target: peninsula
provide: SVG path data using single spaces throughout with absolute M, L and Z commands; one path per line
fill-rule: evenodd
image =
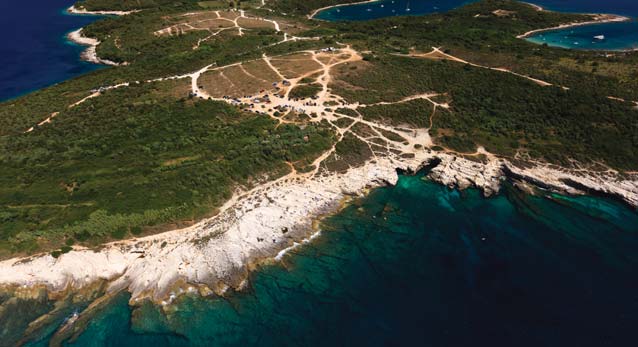
M 112 66 L 0 104 L 0 222 L 0 287 L 7 296 L 57 303 L 34 313 L 27 331 L 30 337 L 65 312 L 62 307 L 80 301 L 88 303 L 80 322 L 120 291 L 131 292 L 130 305 L 140 305 L 147 300 L 166 307 L 182 294 L 219 295 L 245 287 L 248 273 L 262 263 L 276 261 L 288 250 L 320 233 L 320 220 L 373 188 L 397 182 L 397 170 L 414 173 L 427 167 L 429 179 L 454 188 L 479 187 L 487 197 L 499 193 L 504 182 L 514 182 L 530 193 L 597 194 L 613 197 L 636 209 L 638 202 L 638 54 L 631 52 L 586 52 L 540 46 L 520 39 L 545 28 L 621 19 L 615 16 L 557 13 L 512 0 L 482 0 L 445 13 L 345 23 L 312 20 L 313 10 L 342 3 L 330 0 L 298 1 L 201 1 L 135 1 L 85 0 L 70 8 L 71 12 L 113 14 L 71 34 L 72 39 L 87 46 L 86 60 Z M 62 341 L 77 332 L 61 327 L 52 340 Z

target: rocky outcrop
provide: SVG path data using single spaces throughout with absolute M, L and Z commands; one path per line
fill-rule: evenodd
M 430 163 L 436 163 L 428 175 L 433 181 L 461 189 L 477 186 L 487 196 L 498 193 L 502 181 L 509 175 L 531 182 L 543 182 L 544 188 L 574 194 L 583 193 L 582 187 L 614 195 L 635 206 L 638 202 L 638 178 L 623 178 L 610 172 L 598 174 L 581 172 L 577 174 L 555 168 L 539 166 L 520 168 L 505 160 L 490 155 L 482 157 L 480 161 L 428 150 L 420 150 L 410 159 L 376 158 L 356 168 L 351 168 L 344 173 L 321 172 L 306 176 L 293 173 L 244 193 L 239 193 L 224 206 L 218 215 L 188 228 L 142 238 L 108 244 L 98 251 L 78 248 L 56 259 L 47 254 L 27 259 L 14 259 L 0 262 L 0 282 L 6 285 L 21 286 L 45 286 L 51 291 L 61 291 L 70 288 L 81 288 L 101 280 L 108 281 L 107 293 L 126 290 L 131 293 L 133 302 L 147 297 L 166 305 L 180 293 L 197 291 L 204 295 L 215 293 L 220 294 L 230 288 L 242 288 L 248 270 L 258 262 L 275 258 L 287 249 L 297 245 L 313 233 L 313 222 L 322 216 L 339 210 L 345 197 L 363 195 L 368 189 L 387 184 L 395 184 L 398 178 L 397 169 L 414 173 Z M 568 181 L 582 185 L 579 189 Z
M 100 41 L 96 39 L 87 37 L 82 34 L 82 29 L 78 29 L 78 30 L 70 32 L 67 36 L 68 39 L 73 42 L 80 45 L 87 46 L 86 50 L 81 53 L 81 58 L 86 61 L 97 64 L 110 65 L 110 66 L 127 65 L 124 63 L 122 64 L 106 59 L 99 58 L 96 52 L 97 47 L 100 43 Z

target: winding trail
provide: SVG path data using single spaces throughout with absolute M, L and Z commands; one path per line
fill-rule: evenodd
M 429 134 L 435 114 L 442 111 L 451 112 L 447 103 L 436 102 L 433 98 L 442 94 L 432 92 L 415 94 L 394 102 L 381 102 L 369 104 L 349 103 L 342 96 L 332 93 L 329 86 L 333 79 L 332 69 L 340 65 L 362 61 L 361 54 L 348 45 L 337 49 L 298 51 L 289 54 L 305 54 L 320 67 L 288 79 L 271 60 L 284 57 L 288 54 L 273 57 L 265 55 L 252 61 L 262 61 L 279 79 L 280 90 L 270 90 L 259 95 L 269 101 L 267 110 L 246 109 L 284 123 L 297 123 L 285 117 L 293 112 L 310 116 L 306 123 L 328 122 L 337 136 L 332 146 L 314 159 L 308 172 L 298 172 L 293 163 L 287 162 L 290 171 L 279 178 L 264 178 L 252 189 L 237 188 L 232 197 L 221 206 L 217 215 L 187 228 L 130 240 L 108 243 L 97 251 L 77 246 L 57 259 L 45 253 L 28 259 L 12 259 L 0 262 L 0 275 L 4 283 L 22 288 L 43 285 L 53 292 L 85 287 L 100 280 L 107 282 L 107 294 L 93 303 L 99 303 L 115 293 L 126 290 L 130 292 L 132 306 L 147 297 L 165 307 L 181 294 L 197 292 L 204 296 L 215 294 L 222 295 L 229 289 L 240 289 L 244 287 L 249 268 L 266 259 L 280 259 L 282 254 L 307 239 L 317 218 L 339 210 L 346 195 L 362 195 L 369 188 L 397 181 L 396 169 L 417 170 L 430 160 L 441 160 L 441 164 L 432 170 L 431 177 L 438 182 L 462 188 L 473 185 L 482 188 L 487 195 L 498 191 L 503 167 L 509 163 L 479 147 L 476 152 L 464 156 L 485 156 L 486 162 L 470 161 L 452 151 L 436 152 L 429 149 L 433 144 Z M 572 179 L 582 184 L 625 195 L 627 200 L 638 204 L 638 189 L 631 180 L 612 180 L 614 173 L 604 173 L 594 177 L 583 171 L 580 177 L 546 166 L 527 170 L 512 170 L 568 191 L 576 191 L 564 183 L 565 179 Z M 432 113 L 420 115 L 431 125 L 424 129 L 396 126 L 365 118 L 362 113 L 369 107 L 399 104 L 416 100 L 425 100 L 432 104 Z M 145 83 L 189 78 L 192 96 L 239 105 L 250 104 L 256 96 L 243 96 L 235 98 L 214 98 L 197 84 L 203 73 L 240 66 L 250 60 L 222 66 L 211 63 L 193 72 L 143 81 L 135 81 L 102 87 L 67 107 L 73 108 L 110 90 Z M 342 173 L 331 172 L 324 167 L 328 160 L 336 157 L 337 145 L 348 136 L 352 136 L 366 145 L 372 154 L 364 163 L 352 166 Z M 290 99 L 290 92 L 308 77 L 322 87 L 314 98 Z M 434 47 L 432 52 L 453 61 L 510 74 L 527 79 L 542 86 L 551 86 L 550 83 L 502 69 L 496 69 L 471 63 L 443 52 Z M 26 132 L 51 122 L 60 112 L 55 112 Z M 80 313 L 78 319 L 90 317 L 96 304 Z M 60 337 L 67 333 L 69 325 L 62 325 L 53 337 Z M 42 317 L 33 321 L 33 327 L 43 321 Z M 337 126 L 342 120 L 349 121 L 347 125 Z M 237 29 L 237 18 L 244 16 L 243 10 L 234 21 Z M 274 29 L 279 31 L 279 25 L 273 20 Z M 296 39 L 284 35 L 284 41 Z M 168 35 L 175 29 L 166 28 Z M 283 110 L 284 116 L 275 113 Z
M 299 37 L 292 35 L 281 29 L 281 24 L 277 20 L 260 17 L 247 16 L 244 10 L 224 12 L 226 14 L 234 14 L 235 11 L 240 13 L 232 19 L 224 17 L 220 10 L 214 11 L 190 12 L 181 16 L 185 17 L 210 13 L 214 13 L 216 17 L 174 24 L 154 32 L 154 35 L 158 36 L 167 35 L 171 36 L 185 33 L 181 26 L 189 27 L 189 31 L 207 31 L 211 34 L 199 40 L 193 47 L 194 50 L 200 48 L 201 44 L 211 39 L 228 30 L 237 30 L 238 36 L 243 36 L 245 31 L 251 30 L 240 25 L 239 20 L 243 19 L 248 20 L 259 21 L 271 24 L 276 33 L 283 33 L 283 39 L 269 46 L 276 45 L 291 41 L 310 40 L 318 40 L 318 37 Z M 232 24 L 232 26 L 220 28 L 216 30 L 209 28 L 199 28 L 192 25 L 210 22 L 212 21 L 224 21 Z

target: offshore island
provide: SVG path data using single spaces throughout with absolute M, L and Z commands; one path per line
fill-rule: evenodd
M 60 345 L 79 336 L 92 317 L 123 292 L 130 293 L 128 304 L 136 308 L 151 303 L 167 310 L 185 295 L 224 296 L 247 287 L 250 273 L 262 265 L 280 261 L 286 253 L 321 237 L 321 220 L 340 211 L 375 188 L 398 183 L 400 173 L 423 173 L 427 179 L 457 190 L 479 189 L 486 198 L 500 194 L 505 186 L 529 196 L 592 195 L 617 200 L 635 212 L 638 201 L 638 54 L 630 50 L 608 51 L 567 50 L 528 42 L 524 38 L 539 32 L 590 24 L 621 22 L 630 18 L 609 14 L 576 14 L 547 11 L 537 5 L 505 0 L 476 1 L 441 13 L 346 22 L 313 19 L 320 12 L 348 1 L 141 1 L 85 0 L 74 5 L 69 11 L 110 16 L 69 34 L 70 39 L 87 46 L 83 59 L 110 66 L 0 104 L 0 138 L 3 187 L 0 191 L 0 255 L 1 319 L 8 323 L 3 338 L 11 346 L 48 337 L 50 345 Z M 9 311 L 28 307 L 28 315 L 11 318 Z

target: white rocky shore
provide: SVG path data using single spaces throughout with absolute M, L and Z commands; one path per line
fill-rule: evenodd
M 167 304 L 181 293 L 197 291 L 202 295 L 221 294 L 230 288 L 242 288 L 248 272 L 259 262 L 278 260 L 283 253 L 316 233 L 315 222 L 323 216 L 337 212 L 349 195 L 361 196 L 370 188 L 397 183 L 397 169 L 413 172 L 436 160 L 439 164 L 430 170 L 429 177 L 436 182 L 462 189 L 476 186 L 487 196 L 498 193 L 503 180 L 509 175 L 548 189 L 574 194 L 593 191 L 614 196 L 638 207 L 638 174 L 621 175 L 612 171 L 598 173 L 588 170 L 567 170 L 543 164 L 520 166 L 480 149 L 474 154 L 463 156 L 426 149 L 433 146 L 427 130 L 394 128 L 359 118 L 335 113 L 322 106 L 326 101 L 354 110 L 379 104 L 364 105 L 344 103 L 340 96 L 331 94 L 328 87 L 331 78 L 330 69 L 339 64 L 361 60 L 361 56 L 348 46 L 339 50 L 343 58 L 331 64 L 322 63 L 323 53 L 308 52 L 322 68 L 291 80 L 294 85 L 304 77 L 321 74 L 317 80 L 323 87 L 315 107 L 280 98 L 271 97 L 273 110 L 278 103 L 285 103 L 321 115 L 318 119 L 334 122 L 344 118 L 355 122 L 345 128 L 334 127 L 341 138 L 347 134 L 357 137 L 370 146 L 373 159 L 340 173 L 325 171 L 302 174 L 292 173 L 279 179 L 263 184 L 248 192 L 239 192 L 221 208 L 219 213 L 190 227 L 141 238 L 107 244 L 97 250 L 77 248 L 56 258 L 48 254 L 0 261 L 0 287 L 19 288 L 46 287 L 50 293 L 87 288 L 100 281 L 108 281 L 108 292 L 130 291 L 132 303 L 145 298 Z M 80 29 L 70 35 L 74 41 L 90 46 L 85 57 L 105 63 L 94 54 L 98 40 L 83 37 Z M 356 122 L 367 126 L 387 144 L 380 145 L 350 130 Z M 198 86 L 197 79 L 213 65 L 186 75 L 166 78 L 191 78 L 193 95 L 209 98 Z M 437 94 L 420 94 L 395 102 L 399 103 L 417 99 L 429 100 L 436 109 L 446 110 L 449 106 L 432 101 Z M 386 138 L 383 132 L 393 132 L 400 140 Z M 331 155 L 328 151 L 314 162 L 320 163 Z M 101 94 L 97 92 L 71 106 Z M 264 55 L 264 62 L 271 67 L 270 59 Z M 117 88 L 130 85 L 124 83 L 109 88 Z
M 89 11 L 82 7 L 75 7 L 75 4 L 67 9 L 67 13 L 68 12 L 72 14 L 85 15 L 114 15 L 118 16 L 125 15 L 136 12 L 139 12 L 139 10 L 131 11 Z
M 67 34 L 67 39 L 79 45 L 87 46 L 87 49 L 81 54 L 81 58 L 86 61 L 97 64 L 116 66 L 121 65 L 126 65 L 126 63 L 121 64 L 107 59 L 99 58 L 96 52 L 96 48 L 101 43 L 97 39 L 84 36 L 82 32 L 82 28 L 80 28 Z M 85 15 L 112 15 L 119 16 L 126 15 L 139 11 L 89 11 L 83 8 L 76 8 L 75 6 L 71 6 L 66 11 L 72 14 Z
M 583 193 L 564 182 L 569 180 L 597 191 L 621 197 L 628 203 L 638 206 L 638 177 L 624 180 L 611 178 L 611 174 L 598 176 L 582 173 L 578 175 L 547 167 L 517 168 L 506 160 L 489 156 L 487 162 L 478 162 L 443 153 L 421 150 L 416 152 L 414 158 L 401 160 L 382 158 L 373 160 L 343 173 L 325 173 L 313 176 L 289 175 L 261 186 L 247 193 L 238 194 L 223 207 L 218 215 L 190 227 L 142 238 L 108 244 L 100 250 L 76 249 L 56 259 L 47 254 L 24 259 L 13 259 L 0 262 L 0 283 L 5 286 L 26 287 L 44 285 L 52 292 L 82 288 L 100 280 L 109 280 L 108 292 L 127 290 L 132 294 L 132 303 L 143 298 L 166 304 L 181 293 L 195 291 L 203 295 L 221 294 L 230 288 L 241 288 L 249 270 L 259 261 L 280 259 L 282 252 L 312 235 L 314 222 L 323 215 L 336 212 L 347 195 L 361 196 L 370 188 L 395 183 L 398 178 L 396 168 L 414 172 L 433 160 L 441 161 L 430 173 L 430 178 L 440 183 L 461 188 L 473 186 L 482 189 L 486 195 L 497 194 L 506 171 L 530 181 L 542 182 L 548 187 L 568 193 Z
M 82 29 L 78 29 L 67 34 L 67 38 L 71 41 L 80 45 L 87 46 L 86 50 L 82 52 L 81 57 L 84 60 L 92 63 L 99 64 L 115 66 L 122 65 L 118 63 L 107 59 L 103 59 L 98 57 L 96 51 L 97 46 L 100 44 L 100 41 L 94 38 L 87 37 L 82 34 Z

